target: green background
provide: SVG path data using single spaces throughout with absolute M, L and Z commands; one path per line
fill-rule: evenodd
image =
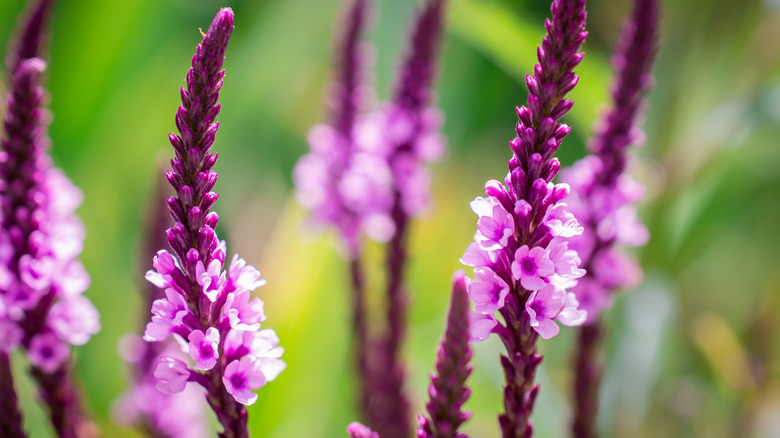
M 141 308 L 142 273 L 151 261 L 140 261 L 139 243 L 161 162 L 172 155 L 166 134 L 173 130 L 178 93 L 195 47 L 219 7 L 233 7 L 236 27 L 228 49 L 218 138 L 214 148 L 218 152 L 220 236 L 228 241 L 229 253 L 237 252 L 261 270 L 269 284 L 255 291 L 266 303 L 267 323 L 280 334 L 288 369 L 259 392 L 259 401 L 249 409 L 254 437 L 340 437 L 356 415 L 351 372 L 346 267 L 331 233 L 317 238 L 301 225 L 305 213 L 292 196 L 291 171 L 296 159 L 307 151 L 306 130 L 324 119 L 323 88 L 329 79 L 331 38 L 340 7 L 336 0 L 191 1 L 179 0 L 61 0 L 54 16 L 48 81 L 54 118 L 50 129 L 55 163 L 86 193 L 80 212 L 89 232 L 82 258 L 93 281 L 87 294 L 101 312 L 102 331 L 76 350 L 77 370 L 90 409 L 106 437 L 137 437 L 139 432 L 113 425 L 110 406 L 127 385 L 128 370 L 116 352 L 120 336 L 140 329 L 150 312 Z M 607 437 L 776 436 L 780 431 L 780 354 L 778 347 L 780 205 L 780 4 L 777 0 L 664 1 L 660 48 L 646 122 L 647 144 L 639 150 L 632 171 L 649 189 L 640 212 L 653 237 L 638 253 L 646 270 L 644 285 L 620 297 L 608 315 L 607 365 L 599 423 Z M 515 120 L 514 107 L 525 102 L 524 74 L 531 71 L 549 8 L 547 1 L 452 0 L 437 92 L 449 145 L 448 159 L 433 167 L 435 207 L 412 226 L 411 240 L 409 340 L 404 351 L 409 364 L 409 392 L 416 412 L 421 412 L 448 301 L 450 278 L 476 227 L 467 202 L 481 194 L 484 181 L 504 177 Z M 610 78 L 609 55 L 630 2 L 615 0 L 589 1 L 588 38 L 573 110 L 565 119 L 573 128 L 559 155 L 565 165 L 581 157 L 598 115 L 604 110 Z M 538 437 L 566 436 L 569 419 L 570 350 L 575 329 L 563 329 L 560 336 L 539 345 L 546 357 L 538 375 L 542 388 L 533 419 Z M 475 413 L 465 430 L 474 437 L 496 437 L 502 378 L 497 356 L 501 349 L 494 339 L 476 346 L 471 398 L 466 407 Z M 381 0 L 370 37 L 377 50 L 375 82 L 380 98 L 388 96 L 415 0 Z M 18 356 L 16 372 L 28 429 L 35 438 L 50 434 Z M 0 47 L 5 47 L 24 3 L 20 0 L 0 0 Z M 372 285 L 379 286 L 380 247 L 370 247 Z

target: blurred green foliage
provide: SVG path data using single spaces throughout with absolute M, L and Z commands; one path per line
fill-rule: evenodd
M 228 49 L 217 144 L 221 230 L 231 252 L 238 252 L 262 271 L 269 284 L 258 290 L 270 319 L 264 324 L 279 331 L 289 369 L 260 392 L 260 401 L 249 409 L 254 437 L 340 437 L 355 414 L 350 354 L 346 270 L 332 235 L 314 240 L 301 224 L 304 213 L 292 196 L 290 173 L 296 159 L 305 152 L 307 128 L 323 119 L 323 88 L 329 79 L 331 38 L 340 1 L 286 0 L 199 2 L 179 0 L 121 2 L 85 0 L 59 2 L 53 24 L 49 75 L 54 159 L 86 194 L 80 213 L 89 230 L 83 260 L 93 279 L 88 294 L 100 311 L 103 330 L 77 352 L 78 373 L 91 410 L 107 437 L 138 437 L 137 432 L 113 424 L 110 405 L 126 386 L 127 370 L 116 352 L 121 335 L 139 330 L 150 311 L 140 308 L 139 289 L 150 260 L 139 260 L 139 238 L 160 162 L 172 154 L 165 135 L 172 130 L 178 94 L 194 48 L 219 7 L 232 6 L 237 25 Z M 643 286 L 619 298 L 608 316 L 607 367 L 599 422 L 606 437 L 775 436 L 780 432 L 780 352 L 778 348 L 780 295 L 777 247 L 780 240 L 780 5 L 777 0 L 664 1 L 661 41 L 646 124 L 647 140 L 632 169 L 649 190 L 642 212 L 653 238 L 639 253 L 647 273 Z M 450 277 L 472 235 L 475 221 L 467 202 L 482 193 L 483 181 L 503 177 L 515 121 L 514 106 L 525 102 L 524 73 L 530 72 L 549 9 L 547 0 L 452 0 L 438 91 L 450 148 L 449 159 L 434 168 L 435 208 L 412 229 L 410 278 L 409 389 L 418 412 L 423 403 L 448 300 Z M 574 129 L 560 151 L 565 165 L 579 158 L 608 95 L 610 52 L 630 1 L 592 0 L 589 6 L 589 36 L 573 111 L 566 119 Z M 546 357 L 538 377 L 542 387 L 534 418 L 538 437 L 567 435 L 572 328 L 540 346 Z M 469 409 L 475 412 L 465 430 L 475 437 L 496 436 L 502 377 L 498 363 L 499 344 L 490 341 L 477 345 Z M 415 0 L 380 1 L 371 38 L 377 48 L 375 84 L 381 99 L 388 95 Z M 26 422 L 33 437 L 50 434 L 17 358 Z M 0 2 L 0 46 L 5 47 L 24 1 L 4 0 Z M 369 249 L 379 266 L 380 248 Z

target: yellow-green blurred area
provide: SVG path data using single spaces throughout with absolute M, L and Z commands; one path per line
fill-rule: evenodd
M 194 48 L 220 6 L 235 10 L 235 31 L 228 47 L 219 134 L 214 148 L 218 153 L 220 234 L 229 247 L 259 268 L 269 283 L 255 292 L 266 302 L 267 326 L 279 331 L 288 370 L 260 391 L 259 401 L 249 409 L 253 437 L 344 437 L 346 424 L 357 419 L 350 344 L 347 269 L 333 235 L 315 236 L 301 224 L 305 214 L 294 198 L 290 174 L 296 159 L 307 151 L 306 130 L 324 119 L 323 90 L 330 77 L 331 36 L 340 7 L 337 0 L 189 1 L 182 0 L 62 1 L 55 7 L 48 78 L 54 117 L 50 130 L 54 160 L 86 194 L 80 213 L 89 232 L 82 258 L 93 281 L 87 294 L 101 312 L 102 331 L 76 350 L 77 372 L 90 410 L 106 437 L 139 437 L 139 432 L 113 424 L 112 403 L 128 385 L 128 370 L 116 351 L 122 335 L 140 331 L 150 312 L 141 306 L 142 273 L 152 264 L 138 255 L 144 214 L 150 204 L 161 161 L 173 155 L 167 139 Z M 664 1 L 660 48 L 645 126 L 647 138 L 631 170 L 649 189 L 641 213 L 653 236 L 637 253 L 645 269 L 644 285 L 619 297 L 607 316 L 606 367 L 599 422 L 605 437 L 777 437 L 780 433 L 780 256 L 780 0 Z M 473 234 L 476 220 L 467 203 L 482 193 L 485 180 L 503 178 L 516 119 L 514 107 L 525 102 L 524 73 L 531 72 L 550 6 L 546 0 L 452 0 L 437 92 L 450 145 L 448 159 L 434 167 L 434 209 L 412 226 L 411 238 L 409 330 L 405 353 L 414 412 L 421 412 L 448 303 L 450 278 Z M 607 101 L 612 47 L 631 2 L 619 0 L 590 0 L 587 39 L 573 111 L 564 119 L 574 128 L 558 155 L 566 166 L 582 156 L 595 122 Z M 546 357 L 538 374 L 541 390 L 533 418 L 538 437 L 566 437 L 570 416 L 571 347 L 576 329 L 564 328 L 559 336 L 539 345 Z M 465 429 L 473 437 L 497 437 L 503 377 L 497 360 L 502 347 L 494 340 L 477 345 L 468 409 L 475 413 Z M 416 0 L 380 0 L 370 38 L 377 50 L 375 83 L 380 98 L 387 98 Z M 28 429 L 33 437 L 52 436 L 18 356 L 15 369 Z M 5 47 L 24 1 L 0 0 L 0 47 Z M 382 248 L 371 247 L 372 274 L 380 273 Z

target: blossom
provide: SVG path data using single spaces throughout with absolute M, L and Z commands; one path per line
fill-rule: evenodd
M 514 235 L 515 230 L 515 226 L 513 218 L 502 206 L 491 198 L 478 198 L 471 202 L 472 210 L 480 216 L 477 224 L 478 230 L 474 237 L 475 241 L 485 250 L 497 250 L 502 249 L 507 246 L 509 238 Z
M 516 280 L 520 280 L 521 284 L 525 289 L 534 291 L 543 288 L 547 283 L 543 278 L 555 274 L 555 266 L 552 261 L 548 258 L 545 249 L 540 247 L 536 247 L 529 249 L 528 245 L 524 245 L 515 252 L 515 258 L 512 264 L 512 270 L 513 276 Z
M 31 340 L 28 350 L 28 355 L 30 362 L 47 373 L 53 373 L 70 355 L 70 349 L 67 344 L 60 340 L 54 335 L 50 333 L 36 334 Z
M 474 343 L 483 341 L 488 338 L 498 324 L 495 318 L 492 314 L 483 314 L 475 312 L 469 312 L 470 334 L 469 342 Z
M 568 185 L 551 183 L 560 169 L 560 161 L 553 156 L 571 129 L 559 121 L 574 104 L 565 98 L 579 81 L 573 70 L 582 60 L 583 54 L 578 53 L 585 39 L 585 0 L 556 0 L 551 4 L 552 19 L 545 21 L 546 34 L 537 51 L 538 63 L 527 77 L 528 99 L 525 105 L 517 108 L 516 137 L 509 142 L 512 153 L 503 183 L 491 179 L 485 185 L 486 198 L 477 198 L 470 205 L 479 218 L 474 238 L 479 247 L 470 246 L 461 260 L 465 265 L 473 265 L 477 283 L 486 283 L 479 278 L 501 278 L 507 281 L 508 291 L 498 295 L 503 301 L 485 299 L 502 288 L 480 286 L 468 291 L 478 310 L 487 317 L 472 317 L 472 340 L 484 339 L 491 333 L 497 333 L 507 350 L 501 364 L 505 375 L 504 404 L 507 411 L 498 417 L 504 437 L 529 435 L 532 428 L 528 421 L 536 396 L 536 387 L 531 380 L 541 359 L 536 352 L 537 333 L 546 339 L 556 335 L 559 329 L 554 319 L 570 325 L 581 324 L 584 320 L 575 298 L 567 296 L 567 290 L 582 276 L 576 251 L 560 244 L 562 239 L 569 239 L 582 233 L 583 227 L 564 201 L 571 190 Z M 491 310 L 497 310 L 502 320 L 496 319 Z
M 188 337 L 189 343 L 189 352 L 192 359 L 196 361 L 195 370 L 208 370 L 214 367 L 219 357 L 218 347 L 220 338 L 219 331 L 213 327 L 209 327 L 205 334 L 200 330 L 193 330 Z
M 469 297 L 476 303 L 475 310 L 480 313 L 489 314 L 498 310 L 504 306 L 504 301 L 509 292 L 509 288 L 508 284 L 491 270 L 487 268 L 477 268 L 473 271 L 477 280 L 467 283 L 468 293 Z
M 154 375 L 157 380 L 155 387 L 159 391 L 165 394 L 177 393 L 183 391 L 190 376 L 190 372 L 184 362 L 176 358 L 163 356 L 159 358 L 154 368 Z
M 239 291 L 228 294 L 223 313 L 229 321 L 231 327 L 247 330 L 257 330 L 260 326 L 260 322 L 265 321 L 265 315 L 263 311 L 263 303 L 260 299 L 256 297 L 250 300 L 250 292 L 246 290 L 239 290 Z
M 544 339 L 548 339 L 558 334 L 559 328 L 553 319 L 559 320 L 562 323 L 569 326 L 580 325 L 584 322 L 587 315 L 585 311 L 577 310 L 578 304 L 573 293 L 567 293 L 563 290 L 558 288 L 553 285 L 548 285 L 543 288 L 532 293 L 529 298 L 525 306 L 530 318 L 530 324 L 539 335 Z
M 251 356 L 245 356 L 239 360 L 235 360 L 228 364 L 222 379 L 226 389 L 238 402 L 247 405 L 253 405 L 259 396 L 252 391 L 260 388 L 265 385 L 267 379 L 260 364 Z
M 97 333 L 100 329 L 99 318 L 99 314 L 89 299 L 81 295 L 78 295 L 68 299 L 63 299 L 56 302 L 52 306 L 47 317 L 47 324 L 56 335 L 61 339 L 73 345 L 85 345 L 92 335 Z

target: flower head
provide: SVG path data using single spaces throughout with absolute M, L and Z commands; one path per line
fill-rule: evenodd
M 260 364 L 251 356 L 245 356 L 239 360 L 235 360 L 228 364 L 222 379 L 226 389 L 238 402 L 246 405 L 250 405 L 254 404 L 258 396 L 252 391 L 260 388 L 266 384 L 267 380 Z

